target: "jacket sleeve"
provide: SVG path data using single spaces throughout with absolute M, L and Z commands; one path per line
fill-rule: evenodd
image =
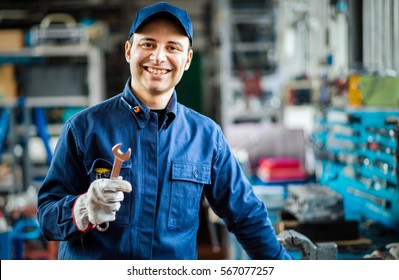
M 78 196 L 87 191 L 89 180 L 82 162 L 82 156 L 79 152 L 79 149 L 73 133 L 73 126 L 67 122 L 64 127 L 61 133 L 55 149 L 54 156 L 46 177 L 43 182 L 38 194 L 38 220 L 42 233 L 47 240 L 72 240 L 78 238 L 83 235 L 76 227 L 73 221 L 72 210 L 75 201 Z
M 263 202 L 258 199 L 254 193 L 251 185 L 231 151 L 229 146 L 221 131 L 219 131 L 218 138 L 217 155 L 212 166 L 212 182 L 210 187 L 205 189 L 205 195 L 211 207 L 218 216 L 223 220 L 226 225 L 228 230 L 236 237 L 250 258 L 255 259 L 292 259 L 283 246 L 278 241 L 273 227 L 269 219 L 267 210 Z

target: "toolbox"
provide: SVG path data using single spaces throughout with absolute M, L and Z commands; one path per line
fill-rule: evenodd
M 288 195 L 285 206 L 285 209 L 295 216 L 297 220 L 303 223 L 314 222 L 326 222 L 344 220 L 343 196 L 330 188 L 311 184 L 313 185 L 293 186 L 288 186 Z
M 64 13 L 53 13 L 55 14 L 50 14 L 44 17 L 39 25 L 33 27 L 30 32 L 30 43 L 32 46 L 49 45 L 59 45 L 82 44 L 86 44 L 88 41 L 88 36 L 87 31 L 84 27 L 79 25 L 71 15 Z
M 290 157 L 264 157 L 259 160 L 259 164 L 257 170 L 257 176 L 264 182 L 282 182 L 299 181 L 303 181 L 307 179 L 307 174 L 301 163 L 299 159 Z

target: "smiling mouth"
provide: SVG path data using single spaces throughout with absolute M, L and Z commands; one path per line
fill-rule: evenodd
M 163 75 L 169 72 L 168 70 L 162 69 L 157 69 L 149 67 L 144 67 L 145 70 L 150 73 L 158 75 Z

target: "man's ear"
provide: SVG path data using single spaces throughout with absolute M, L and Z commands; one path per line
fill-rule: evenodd
M 184 71 L 185 70 L 186 72 L 189 68 L 190 67 L 193 55 L 193 50 L 190 50 L 188 56 L 185 67 Z
M 125 58 L 128 63 L 130 62 L 130 58 L 131 58 L 130 54 L 131 50 L 131 45 L 129 41 L 126 41 L 125 46 Z

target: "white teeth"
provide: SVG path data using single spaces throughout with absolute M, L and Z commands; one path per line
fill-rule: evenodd
M 151 73 L 159 75 L 166 74 L 167 72 L 167 70 L 163 70 L 151 68 L 148 67 L 147 70 Z

